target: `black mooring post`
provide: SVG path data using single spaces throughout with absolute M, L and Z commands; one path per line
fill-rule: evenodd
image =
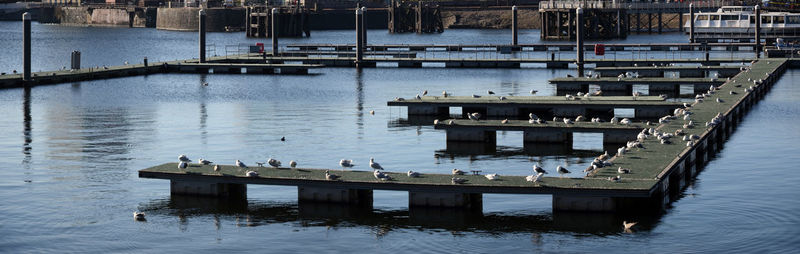
M 277 24 L 278 16 L 278 9 L 274 7 L 271 11 L 271 33 L 272 51 L 272 55 L 276 57 L 279 53 L 278 34 L 278 22 Z
M 576 62 L 578 70 L 578 77 L 584 77 L 584 48 L 583 41 L 584 37 L 583 30 L 583 8 L 576 8 L 576 24 L 577 60 Z
M 362 23 L 362 35 L 363 45 L 366 50 L 366 48 L 368 44 L 367 35 L 367 22 L 366 18 L 367 12 L 367 8 L 364 6 L 361 7 L 362 13 L 361 21 Z
M 206 13 L 204 9 L 200 9 L 202 10 L 199 10 L 199 26 L 198 30 L 199 34 L 199 62 L 201 63 L 205 63 L 206 61 Z
M 689 14 L 690 12 L 689 21 L 690 25 L 689 32 L 689 39 L 690 43 L 695 43 L 695 41 L 694 34 L 695 36 L 694 29 L 695 25 L 694 12 L 693 3 L 690 3 L 689 6 Z
M 518 10 L 516 6 L 512 6 L 512 45 L 517 47 L 518 43 L 518 21 L 517 16 Z
M 31 16 L 28 12 L 22 13 L 23 27 L 23 81 L 31 81 Z
M 355 63 L 357 69 L 362 67 L 363 53 L 363 33 L 361 29 L 363 29 L 362 18 L 362 9 L 357 8 L 355 12 L 356 16 L 355 18 L 356 26 L 356 59 Z
M 761 21 L 760 8 L 757 4 L 754 8 L 755 12 L 755 47 L 754 47 L 756 58 L 760 58 L 761 44 L 760 39 L 761 31 L 760 33 L 761 27 Z

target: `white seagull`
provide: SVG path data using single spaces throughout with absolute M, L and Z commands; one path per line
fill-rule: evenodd
M 244 163 L 239 160 L 236 160 L 235 163 L 236 166 L 243 168 L 247 168 L 247 167 Z
M 462 184 L 466 182 L 467 180 L 468 179 L 458 178 L 455 177 L 451 179 L 451 182 L 454 184 Z
M 374 177 L 379 180 L 385 180 L 383 181 L 390 180 L 391 180 L 391 177 L 384 173 L 378 170 L 374 170 L 373 173 Z
M 419 172 L 415 172 L 410 170 L 407 172 L 407 176 L 413 178 L 419 177 L 420 175 L 420 173 Z
M 537 164 L 532 166 L 534 173 L 541 174 L 547 174 L 546 170 L 545 170 Z
M 374 158 L 372 156 L 370 159 L 369 165 L 372 169 L 377 170 L 383 170 L 384 168 L 378 163 L 374 162 Z
M 339 164 L 343 169 L 346 168 L 352 167 L 355 165 L 351 163 L 354 161 L 346 159 L 341 159 L 339 163 Z
M 464 175 L 465 173 L 465 172 L 459 169 L 453 169 L 452 172 L 453 175 Z
M 186 155 L 182 154 L 181 154 L 178 159 L 183 162 L 191 162 L 191 161 Z
M 268 161 L 267 161 L 270 166 L 277 168 L 281 166 L 281 162 L 272 158 L 269 158 Z
M 630 169 L 626 169 L 626 168 L 619 167 L 618 169 L 618 173 L 625 174 L 630 173 Z
M 178 167 L 181 169 L 186 169 L 188 165 L 186 162 L 182 161 L 180 163 L 179 161 Z
M 247 171 L 246 174 L 247 177 L 258 177 L 258 173 L 255 171 Z
M 558 165 L 556 171 L 557 169 L 557 171 L 561 176 L 562 178 L 564 174 L 568 174 L 571 172 L 564 167 L 560 165 Z
M 215 165 L 214 167 L 214 171 L 220 171 L 221 169 L 220 165 Z
M 213 162 L 200 158 L 199 160 L 198 158 L 198 163 L 204 165 L 208 165 L 213 163 Z
M 291 160 L 289 164 L 291 168 L 296 168 L 297 164 L 297 162 L 293 160 Z
M 496 174 L 488 174 L 484 176 L 489 180 L 497 180 L 499 179 L 499 175 L 495 173 Z
M 340 176 L 332 174 L 327 170 L 325 172 L 325 176 L 326 180 L 338 180 L 336 179 L 340 178 Z
M 544 173 L 539 173 L 535 175 L 530 175 L 526 177 L 526 181 L 533 182 L 538 182 L 541 177 L 543 174 Z

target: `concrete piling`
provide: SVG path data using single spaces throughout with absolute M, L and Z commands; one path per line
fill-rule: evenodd
M 693 3 L 690 3 L 689 6 L 689 14 L 690 12 L 689 20 L 690 24 L 689 33 L 689 39 L 690 43 L 694 43 L 695 42 L 694 33 L 695 22 L 694 15 L 694 10 Z
M 23 81 L 31 81 L 31 16 L 28 12 L 22 13 L 23 25 Z
M 199 62 L 201 63 L 205 63 L 206 61 L 206 13 L 204 9 L 199 10 Z
M 355 12 L 356 16 L 356 58 L 355 64 L 357 69 L 362 67 L 363 53 L 363 31 L 362 33 L 363 25 L 363 21 L 362 17 L 363 13 L 362 9 L 357 8 Z
M 584 38 L 583 29 L 583 8 L 576 8 L 576 35 L 577 59 L 576 63 L 578 67 L 578 77 L 584 77 L 584 53 L 583 36 Z
M 512 6 L 512 45 L 517 47 L 518 43 L 518 20 L 517 16 L 518 10 L 516 6 Z
M 277 56 L 279 54 L 278 35 L 278 22 L 277 24 L 278 16 L 278 9 L 274 7 L 271 11 L 271 32 L 272 52 L 273 56 Z

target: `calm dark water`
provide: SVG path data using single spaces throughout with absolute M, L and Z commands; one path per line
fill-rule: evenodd
M 323 69 L 310 76 L 203 75 L 154 75 L 0 91 L 0 212 L 0 252 L 163 252 L 167 251 L 372 252 L 467 252 L 492 253 L 509 251 L 584 252 L 624 251 L 629 252 L 790 252 L 800 245 L 800 202 L 796 161 L 800 160 L 800 131 L 796 117 L 800 112 L 800 71 L 789 70 L 762 102 L 755 106 L 717 156 L 663 216 L 618 216 L 598 214 L 552 214 L 550 196 L 485 195 L 483 217 L 444 210 L 421 210 L 408 214 L 406 192 L 376 191 L 374 211 L 353 211 L 341 206 L 296 204 L 296 187 L 250 186 L 246 203 L 225 203 L 214 199 L 170 198 L 168 181 L 138 178 L 137 170 L 168 161 L 185 152 L 192 160 L 201 157 L 229 165 L 236 159 L 252 163 L 272 156 L 284 161 L 297 160 L 302 167 L 335 168 L 340 158 L 353 158 L 362 170 L 370 156 L 392 171 L 448 172 L 451 168 L 476 169 L 510 175 L 527 174 L 532 163 L 542 163 L 548 170 L 565 161 L 571 169 L 583 168 L 603 149 L 599 135 L 583 135 L 573 146 L 545 151 L 524 152 L 521 133 L 498 133 L 498 152 L 470 155 L 453 155 L 447 152 L 444 133 L 406 118 L 405 110 L 386 107 L 386 101 L 396 96 L 410 97 L 423 90 L 452 92 L 458 94 L 484 93 L 487 88 L 503 94 L 540 90 L 545 96 L 555 91 L 545 80 L 573 72 L 569 70 L 528 69 L 520 70 L 466 70 L 377 68 L 358 73 L 352 69 Z M 196 53 L 194 33 L 160 31 L 149 29 L 79 28 L 35 25 L 35 39 L 34 69 L 55 69 L 68 64 L 69 51 L 82 50 L 84 66 L 114 65 L 148 56 L 152 61 L 190 58 Z M 382 31 L 374 31 L 369 38 L 379 43 L 497 43 L 506 41 L 507 31 L 481 30 L 452 30 L 436 35 L 389 35 Z M 20 22 L 1 22 L 0 27 L 0 70 L 7 72 L 20 66 Z M 353 33 L 346 31 L 314 32 L 311 39 L 292 39 L 296 42 L 348 42 Z M 211 33 L 208 40 L 219 48 L 238 43 L 255 43 L 241 34 Z M 632 36 L 624 42 L 678 42 L 686 39 L 680 34 L 656 36 Z M 622 233 L 622 220 L 640 220 L 634 234 Z M 521 41 L 536 43 L 539 31 L 523 31 Z M 131 215 L 134 210 L 146 211 L 148 222 L 134 222 Z

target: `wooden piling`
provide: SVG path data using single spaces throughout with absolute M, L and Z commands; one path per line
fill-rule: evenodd
M 512 33 L 512 45 L 517 47 L 518 43 L 518 21 L 517 16 L 518 10 L 516 6 L 514 6 L 516 5 L 512 6 Z
M 279 55 L 278 34 L 278 9 L 274 7 L 271 11 L 271 37 L 272 51 L 272 55 L 275 56 Z
M 199 36 L 199 62 L 201 63 L 205 63 L 206 61 L 206 13 L 204 9 L 199 10 L 199 26 L 198 30 Z
M 22 13 L 23 27 L 23 81 L 31 81 L 31 16 L 28 12 Z
M 584 33 L 583 29 L 584 25 L 583 18 L 583 8 L 576 8 L 576 35 L 577 59 L 576 63 L 578 67 L 578 77 L 583 77 L 584 73 L 584 60 L 583 62 L 584 56 L 583 33 Z
M 690 3 L 689 6 L 689 14 L 690 12 L 689 20 L 690 24 L 689 35 L 689 39 L 690 43 L 695 43 L 695 40 L 694 35 L 695 35 L 694 31 L 695 23 L 694 14 L 694 10 L 693 3 Z

